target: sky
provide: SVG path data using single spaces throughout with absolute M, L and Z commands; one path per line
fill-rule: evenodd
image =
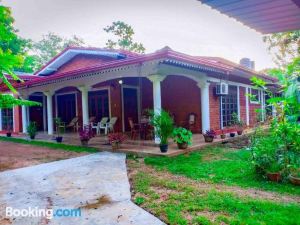
M 74 35 L 83 38 L 85 42 L 88 46 L 100 47 L 105 47 L 105 43 L 110 36 L 103 31 L 103 28 L 115 21 L 121 20 L 131 25 L 135 32 L 135 41 L 143 43 L 146 49 L 146 53 L 153 52 L 166 46 L 168 46 L 175 50 L 192 55 L 222 57 L 238 63 L 241 58 L 247 57 L 255 61 L 256 70 L 274 67 L 271 56 L 267 50 L 267 46 L 263 43 L 261 34 L 247 27 L 233 19 L 214 10 L 196 0 L 76 0 L 2 0 L 3 4 L 11 7 L 13 15 L 15 19 L 15 26 L 19 31 L 20 36 L 37 41 L 41 39 L 43 34 L 53 32 L 64 37 L 70 37 Z

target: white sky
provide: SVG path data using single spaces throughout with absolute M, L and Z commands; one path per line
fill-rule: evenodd
M 114 21 L 120 20 L 129 24 L 135 29 L 135 40 L 143 43 L 146 48 L 146 52 L 153 52 L 165 46 L 168 46 L 175 50 L 193 55 L 212 56 L 216 56 L 223 57 L 235 62 L 239 62 L 240 58 L 248 57 L 255 61 L 257 70 L 273 67 L 275 66 L 262 40 L 262 35 L 257 32 L 226 16 L 221 14 L 196 0 L 2 0 L 3 4 L 12 8 L 13 15 L 15 19 L 15 27 L 19 29 L 19 35 L 36 40 L 40 40 L 42 35 L 50 31 L 65 37 L 76 35 L 84 39 L 87 45 L 98 47 L 104 47 L 105 43 L 109 36 L 102 29 Z

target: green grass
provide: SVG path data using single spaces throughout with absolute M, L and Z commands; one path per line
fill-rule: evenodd
M 287 204 L 263 200 L 259 200 L 248 197 L 240 197 L 236 196 L 232 193 L 226 192 L 221 192 L 214 190 L 200 190 L 184 184 L 171 181 L 164 180 L 149 174 L 142 172 L 138 172 L 133 178 L 133 188 L 136 194 L 135 199 L 140 205 L 162 219 L 167 223 L 172 225 L 199 224 L 267 224 L 273 225 L 276 224 L 300 224 L 299 216 L 300 214 L 300 206 L 293 203 Z M 166 192 L 161 192 L 161 190 L 169 190 Z M 164 194 L 164 200 L 160 199 Z
M 0 137 L 0 141 L 3 141 L 17 143 L 23 144 L 49 148 L 59 150 L 71 151 L 76 152 L 88 152 L 92 153 L 100 151 L 95 148 L 79 146 L 69 145 L 61 143 L 55 143 L 42 141 L 34 140 L 27 140 L 19 138 L 15 138 L 9 137 L 11 138 L 5 137 Z
M 202 151 L 192 153 L 188 156 L 181 155 L 173 158 L 161 157 L 151 157 L 145 158 L 145 163 L 154 167 L 159 170 L 165 169 L 174 174 L 183 175 L 191 179 L 205 181 L 213 183 L 219 183 L 227 185 L 233 185 L 246 188 L 248 187 L 255 188 L 282 193 L 287 193 L 295 195 L 300 195 L 300 187 L 294 186 L 288 183 L 276 183 L 264 180 L 264 179 L 256 175 L 254 168 L 251 162 L 251 155 L 249 151 L 245 150 L 229 151 L 228 149 L 219 147 L 212 147 Z

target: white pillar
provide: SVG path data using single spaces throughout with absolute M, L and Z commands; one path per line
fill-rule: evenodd
M 0 131 L 2 131 L 2 109 L 0 107 Z
M 47 119 L 46 112 L 47 114 L 46 107 L 46 96 L 43 96 L 43 104 L 42 102 L 43 106 L 42 104 L 43 110 L 43 128 L 45 132 L 47 129 Z
M 265 119 L 265 93 L 262 89 L 261 92 L 261 118 L 263 122 Z
M 79 87 L 77 88 L 81 91 L 82 101 L 82 116 L 83 126 L 89 124 L 89 118 L 88 101 L 88 88 L 84 86 Z
M 155 113 L 160 113 L 162 108 L 161 101 L 161 83 L 165 78 L 165 76 L 159 75 L 152 75 L 147 78 L 152 82 L 153 88 L 153 109 Z M 155 136 L 155 142 L 156 144 L 160 143 L 160 141 L 159 137 Z
M 237 86 L 237 102 L 238 104 L 237 105 L 238 117 L 241 121 L 241 114 L 240 110 L 241 112 L 240 107 L 240 86 Z
M 246 95 L 245 93 L 246 101 L 246 123 L 248 127 L 250 125 L 250 121 L 249 106 L 249 95 L 248 97 L 249 93 L 249 89 L 250 88 L 246 87 Z
M 47 101 L 47 117 L 48 133 L 49 135 L 53 135 L 53 100 L 52 102 L 53 93 L 48 91 L 49 92 L 44 92 L 45 97 L 46 95 Z
M 27 125 L 28 127 L 27 120 L 27 107 L 23 105 L 21 106 L 22 110 L 22 129 L 23 127 L 22 131 L 23 133 L 27 133 Z
M 201 81 L 197 84 L 201 91 L 201 111 L 202 119 L 201 117 L 202 125 L 202 133 L 205 133 L 207 129 L 208 131 L 210 128 L 210 114 L 209 97 L 209 86 L 210 84 L 206 81 Z

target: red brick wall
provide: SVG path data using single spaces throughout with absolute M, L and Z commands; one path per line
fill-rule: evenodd
M 219 97 L 214 94 L 216 86 L 216 84 L 212 83 L 211 82 L 209 89 L 209 97 L 210 115 L 210 128 L 214 130 L 219 130 L 220 128 L 220 97 Z
M 162 83 L 161 86 L 162 104 L 162 108 L 175 115 L 175 121 L 176 125 L 181 126 L 188 127 L 188 118 L 190 113 L 196 114 L 196 123 L 192 131 L 195 132 L 201 132 L 201 112 L 200 114 L 201 106 L 200 90 L 196 83 L 196 82 L 188 78 L 181 76 L 172 76 L 168 76 Z
M 18 133 L 21 132 L 22 132 L 22 113 L 21 108 L 20 106 L 16 106 L 15 108 L 14 106 L 14 132 Z
M 246 88 L 245 87 L 241 87 L 239 88 L 240 98 L 240 118 L 245 124 L 247 119 L 246 114 L 246 95 L 245 97 L 246 92 Z
M 249 122 L 251 127 L 253 126 L 257 123 L 258 119 L 258 113 L 256 111 L 257 109 L 261 109 L 261 104 L 255 104 L 249 103 Z

